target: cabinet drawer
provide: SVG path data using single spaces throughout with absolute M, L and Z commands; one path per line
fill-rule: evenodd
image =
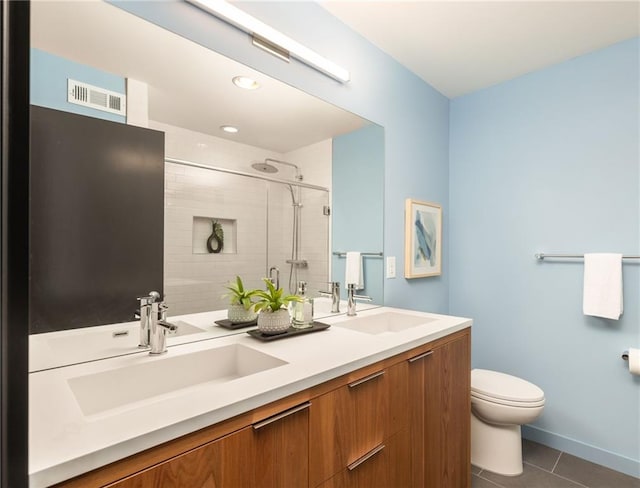
M 387 439 L 407 426 L 408 422 L 407 401 L 408 395 L 407 362 L 380 370 L 340 388 L 314 399 L 310 411 L 310 485 L 316 486 L 342 470 L 381 444 Z
M 411 486 L 411 477 L 408 429 L 403 429 L 377 446 L 373 449 L 331 478 L 320 484 L 317 488 L 403 488 Z

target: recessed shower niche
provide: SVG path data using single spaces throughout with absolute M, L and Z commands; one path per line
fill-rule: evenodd
M 194 216 L 192 230 L 192 254 L 235 254 L 237 251 L 237 244 L 236 240 L 237 230 L 237 221 L 234 219 L 226 219 L 211 217 Z

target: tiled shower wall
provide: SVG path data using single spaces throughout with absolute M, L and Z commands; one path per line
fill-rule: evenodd
M 293 210 L 291 194 L 287 185 L 209 170 L 167 163 L 165 167 L 165 296 L 170 315 L 174 315 L 226 308 L 227 302 L 223 297 L 225 284 L 240 274 L 248 287 L 262 287 L 261 279 L 272 265 L 280 268 L 281 286 L 288 289 L 290 265 L 285 262 L 291 257 Z M 298 150 L 293 154 L 280 154 L 152 121 L 151 127 L 165 132 L 166 156 L 252 173 L 251 163 L 268 157 L 293 162 L 301 167 L 305 182 L 325 186 L 330 179 L 331 155 L 331 140 Z M 325 287 L 324 282 L 328 281 L 330 217 L 323 215 L 323 207 L 330 203 L 329 192 L 311 189 L 301 189 L 301 234 L 299 258 L 308 260 L 308 268 L 299 270 L 298 279 L 309 281 L 309 288 L 314 291 Z M 221 253 L 213 254 L 206 252 L 206 236 L 210 235 L 212 218 L 222 223 L 225 234 L 225 246 Z M 285 166 L 277 176 L 286 179 L 293 178 L 293 171 Z

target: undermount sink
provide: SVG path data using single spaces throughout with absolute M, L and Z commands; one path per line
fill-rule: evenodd
M 339 323 L 335 323 L 334 326 L 353 330 L 374 335 L 391 332 L 401 332 L 411 328 L 429 323 L 439 319 L 416 315 L 393 312 L 384 312 L 376 314 L 349 319 Z
M 68 383 L 84 415 L 92 415 L 182 389 L 206 383 L 224 383 L 286 364 L 283 360 L 242 345 L 234 344 L 176 356 L 169 355 L 128 366 L 69 379 Z

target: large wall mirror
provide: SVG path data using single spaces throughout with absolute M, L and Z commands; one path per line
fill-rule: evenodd
M 170 317 L 226 308 L 224 285 L 240 274 L 248 287 L 261 287 L 261 278 L 279 272 L 280 285 L 295 291 L 297 280 L 306 280 L 310 290 L 327 289 L 327 281 L 344 281 L 344 253 L 351 250 L 372 254 L 363 258 L 365 290 L 378 305 L 383 303 L 382 250 L 383 238 L 384 130 L 379 126 L 271 78 L 106 2 L 33 2 L 31 12 L 31 104 L 129 123 L 160 131 L 165 133 L 164 232 L 164 290 Z M 129 118 L 67 104 L 68 78 L 128 95 Z M 224 247 L 216 253 L 206 246 L 216 224 L 224 233 Z M 240 89 L 231 82 L 237 76 L 253 78 L 261 86 L 254 90 Z M 239 132 L 232 134 L 221 130 L 221 126 L 236 126 Z M 137 301 L 131 296 L 132 319 Z M 82 341 L 82 329 L 73 332 Z

